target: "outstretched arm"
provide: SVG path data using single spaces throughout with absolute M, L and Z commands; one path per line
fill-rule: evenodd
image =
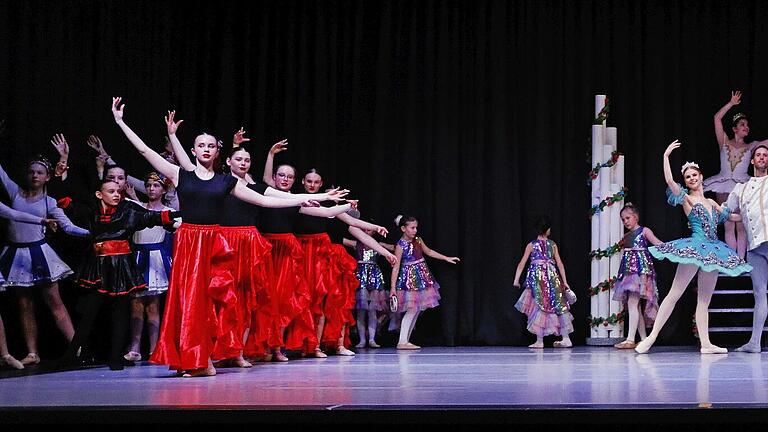
M 263 175 L 263 182 L 268 185 L 274 188 L 275 187 L 273 166 L 275 153 L 276 154 L 286 150 L 288 144 L 287 139 L 278 142 L 273 145 L 269 150 L 265 164 Z
M 649 228 L 645 227 L 643 230 L 643 234 L 646 239 L 652 244 L 655 246 L 660 244 L 664 242 L 662 241 L 656 237 L 654 233 Z
M 675 181 L 673 177 L 669 160 L 669 156 L 671 152 L 678 148 L 683 144 L 675 140 L 668 146 L 663 155 L 663 168 L 665 180 L 668 186 L 674 195 L 679 195 L 681 190 L 677 183 Z
M 424 254 L 430 257 L 437 259 L 443 260 L 449 263 L 454 264 L 458 263 L 461 260 L 457 257 L 450 257 L 440 254 L 440 253 L 430 249 L 424 242 L 422 238 L 418 238 L 418 241 L 420 241 Z
M 121 104 L 121 97 L 114 97 L 112 105 L 112 111 L 116 122 L 128 139 L 145 159 L 159 172 L 171 180 L 175 186 L 178 185 L 179 173 L 179 167 L 170 163 L 144 143 L 138 135 L 134 132 L 128 126 L 123 120 L 123 116 L 124 104 Z
M 37 225 L 44 225 L 54 230 L 57 228 L 57 221 L 53 219 L 40 218 L 40 217 L 24 212 L 16 210 L 0 202 L 0 217 L 18 222 Z
M 343 189 L 333 189 L 327 192 L 318 194 L 309 194 L 305 193 L 299 194 L 295 194 L 279 190 L 271 186 L 269 186 L 264 193 L 265 196 L 280 198 L 300 198 L 305 200 L 326 201 L 330 200 L 334 201 L 338 201 L 349 193 L 349 190 Z
M 279 198 L 267 197 L 252 190 L 239 182 L 235 186 L 231 193 L 239 199 L 252 204 L 264 207 L 276 208 L 295 207 L 299 206 L 306 207 L 316 207 L 320 205 L 315 201 L 310 202 L 299 198 Z
M 349 226 L 348 230 L 355 238 L 366 246 L 384 256 L 390 264 L 394 266 L 397 259 L 393 254 L 383 247 L 374 239 L 359 228 L 353 226 Z
M 532 245 L 529 243 L 526 247 L 524 254 L 520 261 L 518 265 L 513 283 L 513 286 L 519 287 L 520 285 L 519 280 L 521 276 L 526 262 L 527 262 L 530 255 L 532 251 Z
M 303 207 L 299 209 L 299 212 L 308 215 L 312 216 L 329 218 L 333 217 L 337 217 L 349 211 L 351 207 L 350 204 L 346 204 L 342 205 L 338 205 L 331 207 Z
M 176 122 L 174 121 L 175 115 L 175 111 L 168 111 L 168 115 L 164 118 L 167 126 L 168 136 L 171 142 L 175 156 L 181 167 L 186 170 L 190 171 L 195 169 L 195 165 L 190 159 L 188 154 L 184 149 L 176 135 L 176 131 L 183 120 Z
M 726 113 L 734 106 L 740 104 L 741 96 L 741 91 L 732 91 L 731 97 L 730 101 L 726 104 L 718 111 L 714 114 L 714 125 L 717 141 L 721 148 L 728 143 L 728 137 L 722 125 L 722 120 Z
M 348 225 L 362 229 L 368 229 L 376 232 L 384 237 L 388 236 L 388 230 L 384 227 L 369 223 L 353 217 L 345 213 L 337 216 L 338 219 L 348 224 Z

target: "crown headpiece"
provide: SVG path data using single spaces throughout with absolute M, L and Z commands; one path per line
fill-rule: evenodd
M 694 168 L 700 171 L 700 168 L 698 164 L 694 162 L 687 162 L 682 166 L 681 171 L 681 173 L 684 174 L 686 170 L 690 168 Z
M 735 126 L 737 122 L 741 119 L 746 119 L 747 117 L 747 115 L 743 113 L 737 113 L 733 116 L 732 120 L 732 124 Z
M 52 173 L 52 167 L 51 163 L 48 159 L 41 155 L 37 155 L 29 161 L 27 165 L 28 167 L 32 165 L 33 164 L 39 164 L 43 166 L 44 166 L 48 173 Z

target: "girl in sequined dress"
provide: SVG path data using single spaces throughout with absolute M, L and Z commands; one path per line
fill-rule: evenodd
M 537 223 L 538 237 L 527 245 L 523 256 L 517 267 L 513 286 L 520 287 L 519 281 L 525 264 L 530 256 L 531 260 L 524 284 L 524 290 L 515 306 L 520 311 L 528 317 L 527 330 L 537 336 L 536 341 L 528 348 L 544 348 L 543 338 L 547 335 L 553 334 L 562 336 L 562 340 L 554 343 L 555 348 L 568 348 L 573 346 L 569 336 L 573 329 L 573 316 L 569 311 L 570 307 L 563 292 L 569 288 L 564 269 L 556 243 L 549 239 L 551 232 L 551 224 L 547 218 L 543 218 Z
M 699 333 L 702 354 L 718 354 L 727 353 L 727 349 L 716 346 L 710 342 L 708 331 L 708 308 L 715 287 L 719 272 L 734 276 L 750 271 L 752 267 L 741 259 L 734 250 L 717 238 L 717 225 L 729 219 L 730 211 L 727 206 L 720 206 L 714 200 L 705 198 L 703 192 L 703 175 L 698 165 L 690 162 L 683 165 L 681 171 L 685 181 L 686 188 L 675 182 L 670 167 L 669 154 L 682 145 L 676 140 L 667 147 L 663 157 L 663 164 L 665 179 L 668 185 L 667 194 L 669 204 L 674 206 L 682 205 L 692 231 L 691 237 L 671 241 L 649 248 L 649 252 L 657 259 L 667 259 L 678 264 L 675 276 L 669 292 L 661 304 L 652 331 L 645 340 L 641 341 L 634 350 L 639 353 L 645 353 L 650 349 L 670 315 L 675 305 L 694 276 L 698 276 L 697 303 L 695 318 Z M 738 220 L 736 216 L 730 220 Z
M 398 216 L 395 221 L 403 233 L 402 237 L 395 246 L 395 255 L 397 262 L 393 264 L 390 295 L 397 295 L 400 312 L 405 312 L 400 325 L 400 335 L 397 349 L 406 350 L 421 349 L 416 345 L 409 342 L 410 337 L 418 317 L 422 311 L 439 305 L 439 285 L 434 279 L 424 259 L 424 255 L 454 264 L 461 260 L 457 257 L 448 257 L 430 249 L 421 238 L 417 236 L 418 222 L 414 216 Z
M 615 345 L 618 349 L 632 349 L 636 347 L 635 335 L 638 331 L 642 341 L 646 336 L 646 327 L 653 324 L 658 310 L 658 294 L 656 286 L 656 275 L 651 255 L 648 251 L 648 243 L 655 245 L 662 243 L 649 228 L 639 226 L 639 211 L 632 203 L 627 203 L 620 212 L 620 216 L 624 225 L 628 232 L 623 239 L 624 248 L 612 299 L 621 302 L 629 313 L 627 339 Z

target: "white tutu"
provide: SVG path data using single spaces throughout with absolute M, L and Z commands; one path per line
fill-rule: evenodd
M 147 284 L 147 289 L 137 291 L 135 297 L 153 296 L 165 293 L 168 289 L 170 277 L 171 257 L 168 248 L 168 243 L 163 242 L 152 244 L 135 244 L 137 269 L 142 273 Z
M 31 243 L 12 243 L 5 247 L 0 255 L 0 272 L 4 278 L 3 286 L 21 286 L 26 287 L 55 282 L 74 273 L 69 266 L 63 262 L 53 249 L 43 240 Z

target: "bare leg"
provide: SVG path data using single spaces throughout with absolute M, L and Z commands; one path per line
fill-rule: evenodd
M 366 311 L 365 309 L 358 309 L 356 314 L 357 326 L 359 338 L 359 342 L 356 346 L 356 348 L 365 348 L 366 344 L 366 338 L 365 317 L 367 312 L 369 317 L 370 317 L 372 311 Z
M 761 353 L 761 339 L 763 331 L 763 327 L 768 316 L 768 302 L 766 294 L 768 287 L 768 242 L 763 244 L 752 250 L 747 253 L 747 260 L 753 267 L 751 274 L 755 303 L 753 317 L 753 323 L 751 336 L 748 343 L 736 349 L 736 351 L 755 353 Z
M 700 270 L 698 273 L 698 286 L 697 305 L 695 314 L 697 326 L 701 343 L 701 353 L 710 354 L 723 353 L 727 353 L 727 349 L 715 346 L 711 342 L 709 338 L 709 314 L 708 310 L 712 295 L 714 291 L 718 276 L 718 271 L 706 272 Z
M 147 322 L 149 342 L 149 347 L 150 353 L 154 352 L 158 339 L 160 324 L 159 301 L 159 296 L 150 296 L 149 302 L 146 306 Z
M 130 320 L 131 324 L 131 342 L 128 348 L 128 352 L 125 357 L 127 360 L 134 361 L 140 360 L 140 357 L 137 358 L 135 354 L 140 353 L 140 345 L 144 322 L 144 313 L 145 309 L 142 298 L 133 298 L 131 301 L 131 316 Z
M 58 285 L 56 282 L 43 288 L 43 296 L 44 300 L 50 309 L 52 313 L 57 326 L 69 343 L 74 335 L 74 328 L 67 310 L 60 296 Z
M 21 323 L 28 352 L 27 358 L 21 361 L 26 364 L 34 363 L 34 358 L 38 358 L 37 353 L 38 349 L 37 344 L 37 340 L 38 330 L 34 312 L 35 306 L 31 290 L 32 288 L 25 287 L 23 288 L 17 288 L 16 292 L 18 296 Z M 30 362 L 24 362 L 29 358 Z
M 354 356 L 355 354 L 354 352 L 348 349 L 344 346 L 346 330 L 347 326 L 345 324 L 341 330 L 340 337 L 337 344 L 337 354 L 344 356 Z
M 648 351 L 654 343 L 664 325 L 669 318 L 677 302 L 680 298 L 690 282 L 700 268 L 692 264 L 678 264 L 673 282 L 669 292 L 661 304 L 652 330 L 648 337 L 638 344 L 635 350 L 639 353 L 644 353 Z
M 0 316 L 0 366 L 7 365 L 16 369 L 24 369 L 24 365 L 19 361 L 11 356 L 8 350 L 5 331 L 3 322 Z

